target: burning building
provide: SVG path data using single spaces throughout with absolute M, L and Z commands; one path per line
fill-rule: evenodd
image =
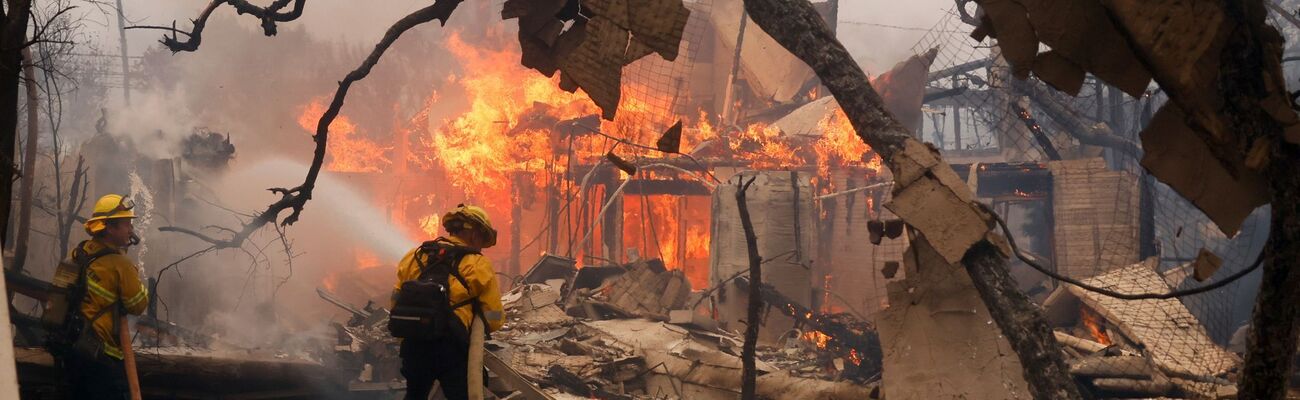
M 485 34 L 460 27 L 389 55 L 398 59 L 332 121 L 319 187 L 301 225 L 264 234 L 254 246 L 187 263 L 188 248 L 211 244 L 189 236 L 149 238 L 146 271 L 166 280 L 155 287 L 165 300 L 143 324 L 152 331 L 149 369 L 184 366 L 207 385 L 197 395 L 277 396 L 272 388 L 288 382 L 285 397 L 384 395 L 402 389 L 393 340 L 384 329 L 396 260 L 417 243 L 439 235 L 442 213 L 460 203 L 481 204 L 500 228 L 499 245 L 485 251 L 502 278 L 509 323 L 492 344 L 489 387 L 496 395 L 532 398 L 737 398 L 745 328 L 758 324 L 758 394 L 776 398 L 1029 398 L 1024 369 L 970 276 L 894 213 L 894 177 L 811 70 L 747 18 L 741 0 L 688 0 L 675 58 L 650 51 L 620 67 L 615 108 L 600 108 L 611 92 L 570 76 L 538 73 L 526 32 L 492 27 Z M 1267 231 L 1257 215 L 1234 239 L 1217 232 L 1195 208 L 1144 172 L 1135 153 L 1078 139 L 1104 133 L 1133 143 L 1161 94 L 1127 98 L 1101 81 L 1087 78 L 1088 100 L 1056 96 L 1037 80 L 1017 81 L 997 48 L 972 50 L 966 37 L 973 29 L 956 12 L 928 32 L 907 58 L 869 78 L 891 114 L 946 161 L 972 198 L 1005 219 L 1013 244 L 1004 247 L 1017 288 L 1045 312 L 1078 384 L 1097 395 L 1202 398 L 1232 394 L 1238 357 L 1224 349 L 1240 325 L 1245 287 L 1180 299 L 1126 303 L 1072 286 L 1055 275 L 1122 292 L 1159 292 L 1246 268 L 1244 254 L 1260 246 Z M 268 180 L 307 168 L 303 161 L 275 155 L 315 133 L 332 100 L 318 85 L 301 85 L 283 93 L 262 93 L 279 104 L 263 115 L 237 100 L 212 113 L 274 133 L 259 136 L 196 131 L 170 157 L 90 158 L 91 169 L 135 172 L 91 177 L 91 192 L 127 191 L 149 199 L 153 225 L 206 226 L 200 235 L 232 233 L 260 204 L 249 194 L 282 183 Z M 751 282 L 749 251 L 736 200 L 737 182 L 753 179 L 747 197 L 763 273 L 761 282 Z M 232 365 L 268 373 L 245 393 L 230 390 L 243 378 L 219 372 Z M 52 374 L 46 355 L 29 348 L 23 362 L 34 377 Z M 467 12 L 477 25 L 523 11 L 480 6 Z M 187 381 L 161 372 L 148 380 L 158 395 L 184 396 L 168 380 Z M 838 26 L 838 0 L 812 3 L 830 26 Z M 123 144 L 104 134 L 83 146 L 105 154 Z M 237 291 L 203 282 L 241 282 Z M 749 304 L 751 285 L 761 294 L 762 304 Z M 762 307 L 761 321 L 747 320 L 753 307 Z M 390 76 L 419 77 L 415 85 Z M 42 283 L 22 280 L 31 293 Z M 951 217 L 935 208 L 933 220 Z

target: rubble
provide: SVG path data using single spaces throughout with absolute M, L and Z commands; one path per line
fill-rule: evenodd
M 1099 396 L 1116 397 L 1214 398 L 1226 393 L 1235 393 L 1235 386 L 1230 377 L 1242 360 L 1212 341 L 1196 317 L 1178 299 L 1122 300 L 1091 292 L 1075 286 L 1062 286 L 1044 301 L 1045 312 L 1057 330 L 1056 339 L 1068 348 L 1072 374 L 1091 385 Z M 1156 259 L 1148 260 L 1083 280 L 1086 284 L 1110 288 L 1122 293 L 1156 292 L 1168 289 L 1167 280 L 1155 271 Z
M 659 260 L 644 260 L 622 265 L 598 267 L 586 278 L 536 271 L 563 259 L 557 258 L 540 262 L 528 275 L 547 276 L 545 283 L 520 283 L 502 297 L 508 320 L 505 327 L 491 336 L 485 363 L 491 373 L 486 386 L 500 398 L 516 397 L 537 400 L 571 398 L 628 399 L 670 398 L 733 399 L 739 396 L 742 340 L 735 334 L 719 330 L 715 320 L 688 307 L 691 287 L 680 270 L 667 270 Z M 757 392 L 765 398 L 881 399 L 878 383 L 879 357 L 870 357 L 870 347 L 879 352 L 872 325 L 844 315 L 825 315 L 779 303 L 783 297 L 769 287 L 765 293 L 776 309 L 797 310 L 807 335 L 795 330 L 778 347 L 759 346 Z M 383 308 L 349 306 L 320 290 L 321 297 L 354 315 L 347 324 L 336 324 L 339 340 L 334 352 L 348 374 L 356 374 L 349 386 L 353 391 L 368 388 L 401 389 L 400 360 L 396 355 L 397 341 L 387 335 Z M 592 280 L 598 275 L 603 283 L 595 288 L 570 286 L 565 283 Z

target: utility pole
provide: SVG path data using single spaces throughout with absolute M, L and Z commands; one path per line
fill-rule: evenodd
M 129 60 L 128 55 L 128 45 L 126 35 L 124 10 L 122 0 L 116 0 L 117 10 L 117 15 L 119 26 L 119 35 L 121 54 L 123 92 L 125 103 L 129 106 L 131 102 L 130 95 Z

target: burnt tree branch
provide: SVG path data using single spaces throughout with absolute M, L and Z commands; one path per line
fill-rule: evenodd
M 839 103 L 860 138 L 875 150 L 892 170 L 896 170 L 893 159 L 913 137 L 884 107 L 882 99 L 870 84 L 865 75 L 810 3 L 799 0 L 745 0 L 745 9 L 753 21 L 785 48 L 810 66 Z M 978 244 L 968 250 L 963 261 L 977 288 L 1002 332 L 1016 352 L 1024 368 L 1024 375 L 1036 399 L 1077 399 L 1081 396 L 1061 356 L 1061 349 L 1041 312 L 1020 292 L 1007 272 L 1007 258 L 991 245 Z M 952 168 L 941 161 L 935 168 Z
M 1134 159 L 1142 159 L 1142 152 L 1138 144 L 1115 134 L 1105 122 L 1093 126 L 1089 126 L 1081 122 L 1077 112 L 1066 105 L 1053 100 L 1045 87 L 1024 81 L 1012 81 L 1011 85 L 1013 89 L 1027 97 L 1068 134 L 1083 144 L 1109 148 L 1120 152 Z
M 749 281 L 756 282 L 748 289 L 748 298 L 745 335 L 742 350 L 742 400 L 752 400 L 756 398 L 756 379 L 757 375 L 755 358 L 762 307 L 761 284 L 762 280 L 761 273 L 762 259 L 758 251 L 756 234 L 751 219 L 747 204 L 747 191 L 757 177 L 752 177 L 747 180 L 740 178 L 736 181 L 737 189 L 735 196 L 746 243 L 749 263 Z
M 180 52 L 185 51 L 192 52 L 197 50 L 202 40 L 202 33 L 211 14 L 223 4 L 230 4 L 239 15 L 248 14 L 258 18 L 266 36 L 275 36 L 278 32 L 276 23 L 293 21 L 301 17 L 306 0 L 276 0 L 271 4 L 265 7 L 256 6 L 245 0 L 212 0 L 200 13 L 198 18 L 191 20 L 192 26 L 188 32 L 176 28 L 174 22 L 172 27 L 145 25 L 130 26 L 124 29 L 152 29 L 167 30 L 173 34 L 169 37 L 165 35 L 159 42 L 173 52 Z M 293 1 L 293 7 L 286 11 L 281 11 Z M 179 35 L 186 35 L 186 40 L 180 40 Z
M 225 239 L 216 239 L 187 229 L 174 227 L 164 227 L 159 230 L 185 233 L 210 243 L 216 249 L 239 248 L 247 238 L 266 224 L 274 224 L 281 213 L 286 210 L 291 210 L 291 214 L 280 221 L 280 225 L 291 225 L 297 221 L 307 201 L 310 200 L 325 156 L 330 126 L 339 113 L 349 89 L 352 84 L 365 78 L 390 46 L 404 33 L 414 27 L 437 19 L 443 26 L 462 0 L 438 0 L 433 4 L 410 13 L 392 25 L 359 67 L 346 75 L 339 85 L 329 106 L 318 122 L 314 136 L 315 147 L 311 164 L 302 185 L 289 189 L 281 188 L 272 188 L 268 190 L 281 196 L 279 200 L 271 204 L 263 211 L 257 214 L 236 233 Z

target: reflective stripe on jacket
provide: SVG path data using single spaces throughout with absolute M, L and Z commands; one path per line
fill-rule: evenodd
M 455 277 L 449 275 L 448 284 L 451 303 L 456 304 L 469 299 L 471 293 L 476 294 L 488 326 L 489 333 L 501 328 L 505 321 L 499 284 L 490 259 L 480 254 L 466 254 L 459 263 L 459 271 L 469 287 L 468 292 Z M 397 278 L 392 299 L 396 299 L 402 283 L 417 279 L 420 273 L 420 263 L 416 262 L 415 257 L 419 248 L 417 247 L 406 254 L 399 263 L 397 269 Z M 473 313 L 472 306 L 467 305 L 454 311 L 464 325 L 469 328 Z M 452 235 L 446 240 L 463 247 L 466 242 Z M 427 262 L 427 255 L 420 260 Z
M 116 327 L 118 314 L 111 310 L 101 313 L 106 307 L 115 307 L 119 300 L 127 312 L 134 315 L 141 315 L 147 307 L 149 294 L 138 273 L 136 266 L 125 254 L 125 250 L 116 248 L 117 252 L 105 255 L 92 262 L 87 270 L 86 283 L 86 295 L 81 304 L 81 311 L 87 321 L 99 314 L 99 319 L 92 321 L 94 332 L 104 344 L 104 353 L 118 360 L 122 358 Z M 87 254 L 93 254 L 107 248 L 114 249 L 111 245 L 93 239 L 85 242 L 82 248 Z

